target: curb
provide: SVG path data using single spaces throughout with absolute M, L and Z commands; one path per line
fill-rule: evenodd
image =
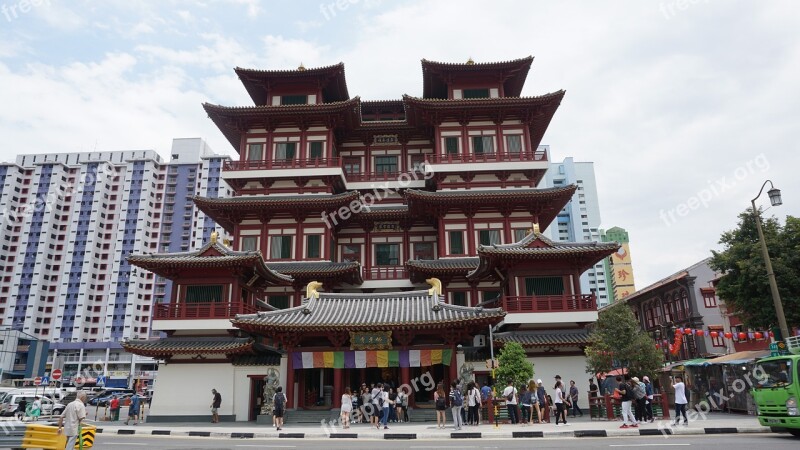
M 96 433 L 101 434 L 134 435 L 225 438 L 232 439 L 321 439 L 359 439 L 382 440 L 407 440 L 428 439 L 432 440 L 498 438 L 530 439 L 545 438 L 586 438 L 636 436 L 683 435 L 709 435 L 759 433 L 771 433 L 770 427 L 719 427 L 697 428 L 673 428 L 617 429 L 602 429 L 596 430 L 588 429 L 548 431 L 474 432 L 455 432 L 444 434 L 422 433 L 380 433 L 372 432 L 350 433 L 308 433 L 302 432 L 290 433 L 273 433 L 197 431 L 193 430 L 131 429 L 124 428 L 112 429 L 97 428 Z

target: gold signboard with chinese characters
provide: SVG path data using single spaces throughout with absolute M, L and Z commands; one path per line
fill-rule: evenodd
M 376 222 L 374 226 L 374 232 L 392 232 L 401 231 L 401 227 L 399 222 L 387 222 Z
M 392 331 L 376 331 L 356 332 L 350 331 L 350 350 L 387 350 L 392 349 Z

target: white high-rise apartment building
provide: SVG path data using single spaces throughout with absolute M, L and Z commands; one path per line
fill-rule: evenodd
M 50 342 L 52 364 L 63 369 L 66 377 L 97 361 L 102 361 L 107 375 L 118 384 L 136 377 L 137 360 L 122 351 L 119 342 L 127 338 L 147 338 L 152 332 L 150 320 L 154 302 L 163 299 L 165 281 L 131 267 L 127 261 L 127 255 L 161 251 L 165 248 L 186 249 L 213 231 L 214 224 L 193 207 L 192 196 L 228 196 L 229 189 L 219 176 L 223 161 L 229 157 L 214 154 L 201 139 L 174 139 L 170 163 L 165 162 L 154 150 L 19 155 L 14 163 L 0 163 L 0 226 L 3 230 L 0 249 L 0 324 Z
M 572 157 L 567 157 L 561 162 L 552 162 L 543 181 L 543 187 L 558 187 L 573 184 L 578 186 L 573 198 L 562 210 L 553 224 L 545 230 L 544 234 L 554 241 L 587 242 L 594 241 L 601 241 L 599 229 L 601 222 L 599 203 L 595 179 L 594 162 L 575 162 Z M 581 275 L 581 288 L 583 292 L 595 291 L 597 297 L 598 309 L 610 303 L 611 286 L 606 286 L 605 271 L 602 260 Z M 546 150 L 550 155 L 549 146 L 545 145 Z

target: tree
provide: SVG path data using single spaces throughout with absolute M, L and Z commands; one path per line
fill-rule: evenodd
M 609 372 L 614 369 L 625 368 L 632 374 L 640 377 L 644 375 L 654 376 L 655 372 L 662 366 L 663 356 L 660 350 L 656 349 L 655 344 L 650 336 L 642 332 L 639 324 L 629 306 L 624 301 L 613 305 L 601 311 L 589 338 L 590 343 L 585 350 L 587 360 L 586 371 L 592 374 Z
M 500 385 L 506 385 L 510 381 L 516 386 L 527 382 L 534 377 L 534 365 L 527 360 L 525 351 L 521 345 L 515 342 L 510 342 L 505 344 L 501 350 L 498 358 L 499 362 L 499 366 L 495 372 L 495 378 Z
M 723 274 L 717 286 L 717 296 L 727 304 L 730 313 L 735 314 L 746 326 L 756 328 L 767 328 L 778 324 L 752 208 L 739 215 L 738 228 L 723 233 L 719 242 L 724 246 L 721 252 L 712 251 L 713 256 L 710 265 L 713 269 Z M 787 321 L 790 328 L 794 325 L 800 324 L 800 219 L 788 215 L 784 227 L 773 217 L 764 220 L 762 226 Z

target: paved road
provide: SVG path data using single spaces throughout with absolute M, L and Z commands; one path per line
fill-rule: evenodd
M 783 434 L 708 435 L 661 437 L 587 438 L 541 439 L 543 438 L 494 440 L 487 439 L 451 441 L 428 441 L 424 440 L 402 441 L 287 439 L 273 440 L 247 439 L 238 440 L 207 438 L 163 438 L 144 436 L 120 436 L 99 434 L 94 448 L 122 450 L 140 450 L 147 447 L 163 450 L 196 450 L 205 449 L 228 450 L 267 449 L 307 449 L 323 447 L 327 450 L 372 450 L 376 448 L 393 449 L 435 450 L 488 449 L 550 449 L 583 448 L 615 450 L 650 448 L 659 449 L 692 449 L 723 448 L 727 450 L 760 448 L 796 450 L 800 444 L 800 439 Z

